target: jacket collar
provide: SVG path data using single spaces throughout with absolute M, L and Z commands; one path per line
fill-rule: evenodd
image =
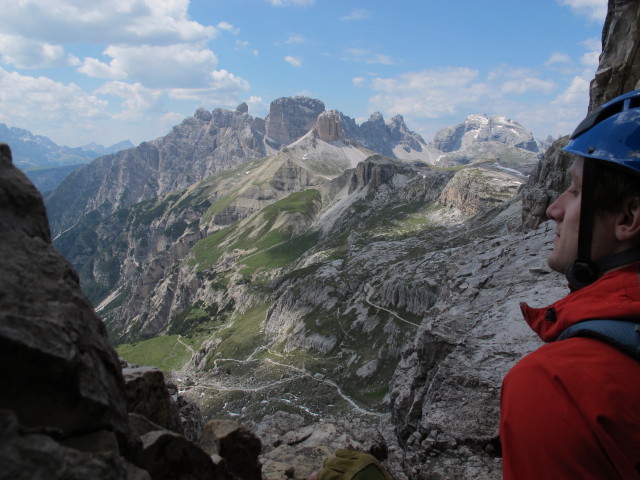
M 635 263 L 607 273 L 594 283 L 570 294 L 546 308 L 533 308 L 524 303 L 519 304 L 525 319 L 531 328 L 546 342 L 554 341 L 568 327 L 583 320 L 594 319 L 625 319 L 636 318 L 640 324 L 640 263 Z

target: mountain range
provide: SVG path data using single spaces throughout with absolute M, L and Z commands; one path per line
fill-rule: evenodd
M 128 140 L 115 144 L 109 147 L 105 147 L 94 142 L 83 146 L 74 148 L 58 145 L 46 136 L 34 134 L 27 130 L 0 123 L 0 141 L 11 145 L 15 164 L 25 173 L 41 192 L 46 192 L 52 190 L 70 173 L 100 156 L 128 148 L 134 146 Z
M 520 189 L 540 157 L 542 148 L 522 126 L 504 117 L 476 115 L 437 135 L 439 149 L 410 130 L 399 115 L 387 122 L 377 113 L 362 124 L 312 98 L 296 97 L 275 99 L 266 119 L 251 117 L 244 103 L 234 110 L 199 110 L 164 137 L 97 159 L 71 174 L 45 198 L 55 247 L 72 263 L 120 353 L 130 361 L 184 371 L 193 376 L 192 390 L 206 415 L 236 417 L 255 422 L 278 411 L 351 414 L 354 410 L 374 418 L 388 410 L 392 401 L 390 383 L 404 350 L 415 336 L 425 315 L 436 305 L 451 258 L 484 236 L 503 234 L 518 227 L 520 218 L 494 217 Z M 312 377 L 316 385 L 310 391 L 307 378 Z

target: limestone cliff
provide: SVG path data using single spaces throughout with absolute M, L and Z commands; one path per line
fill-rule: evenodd
M 637 88 L 640 77 L 640 51 L 638 44 L 640 17 L 640 9 L 637 2 L 625 0 L 609 0 L 608 11 L 603 30 L 602 39 L 602 50 L 598 68 L 591 83 L 589 111 L 621 94 Z
M 277 147 L 284 145 L 288 145 L 306 134 L 314 125 L 318 116 L 326 109 L 324 103 L 318 100 L 301 96 L 293 98 L 283 97 L 275 100 L 271 103 L 269 113 L 266 120 L 266 133 L 269 140 Z

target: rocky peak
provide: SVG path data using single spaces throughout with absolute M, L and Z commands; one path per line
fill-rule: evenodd
M 344 116 L 338 110 L 330 110 L 322 112 L 318 117 L 314 130 L 316 137 L 324 141 L 329 142 L 341 140 L 345 140 L 345 133 L 342 125 Z
M 405 123 L 404 118 L 400 115 L 395 115 L 387 124 L 392 138 L 399 144 L 406 146 L 417 151 L 422 151 L 422 145 L 426 145 L 424 139 L 417 133 L 409 130 Z
M 269 114 L 266 120 L 266 135 L 276 146 L 287 145 L 300 138 L 312 129 L 316 122 L 318 116 L 325 110 L 325 106 L 322 101 L 303 96 L 298 96 L 294 97 L 282 97 L 271 102 Z
M 384 155 L 393 156 L 392 148 L 391 145 L 393 141 L 390 129 L 385 123 L 382 114 L 379 112 L 374 112 L 367 121 L 363 122 L 359 128 L 362 143 L 369 148 Z
M 444 128 L 437 132 L 431 145 L 443 152 L 451 152 L 469 147 L 480 142 L 488 142 L 492 141 L 538 153 L 539 148 L 531 133 L 527 131 L 518 123 L 503 116 L 496 115 L 489 117 L 483 114 L 472 114 L 467 117 L 463 123 Z
M 408 172 L 409 168 L 403 163 L 378 155 L 374 155 L 361 162 L 357 165 L 356 170 L 351 178 L 349 189 L 349 194 L 357 190 L 368 186 L 372 190 L 378 189 L 382 184 L 387 183 L 395 174 L 403 172 Z
M 212 116 L 211 112 L 201 107 L 202 108 L 198 108 L 194 115 L 195 118 L 204 122 L 210 122 L 212 118 Z

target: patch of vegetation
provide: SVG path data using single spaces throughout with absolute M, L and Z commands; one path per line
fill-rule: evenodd
M 221 247 L 221 243 L 235 231 L 237 227 L 237 223 L 216 232 L 198 241 L 191 250 L 194 260 L 190 262 L 191 265 L 196 264 L 198 265 L 198 271 L 205 270 L 216 263 L 222 254 L 225 252 L 226 248 Z
M 199 301 L 189 307 L 173 318 L 171 319 L 167 333 L 170 334 L 178 334 L 188 337 L 193 337 L 211 334 L 223 324 L 226 322 L 235 305 L 232 300 L 221 310 L 218 304 L 214 303 L 206 305 L 201 301 Z
M 149 225 L 157 218 L 161 217 L 165 212 L 168 206 L 168 203 L 164 201 L 158 203 L 157 197 L 137 204 L 132 208 L 133 219 L 132 226 L 136 227 L 140 225 Z
M 231 325 L 218 331 L 215 336 L 222 340 L 222 342 L 215 352 L 213 357 L 210 358 L 206 368 L 211 368 L 213 365 L 213 360 L 220 358 L 228 358 L 241 360 L 245 359 L 259 347 L 262 343 L 263 338 L 261 325 L 265 318 L 270 304 L 264 303 L 256 305 L 235 317 Z
M 230 206 L 233 201 L 237 198 L 238 193 L 239 192 L 235 191 L 230 194 L 223 197 L 215 201 L 211 204 L 203 215 L 201 219 L 201 223 L 206 223 L 214 216 L 221 213 Z
M 189 349 L 180 342 L 178 335 L 170 335 L 157 337 L 147 340 L 117 345 L 116 350 L 119 355 L 130 363 L 142 366 L 153 366 L 161 369 L 165 371 L 181 369 L 191 358 L 191 353 Z
M 193 256 L 192 264 L 198 265 L 198 271 L 205 270 L 215 264 L 224 252 L 236 249 L 245 250 L 258 250 L 246 257 L 243 263 L 253 270 L 263 267 L 268 268 L 274 268 L 285 265 L 296 259 L 317 242 L 318 233 L 306 233 L 295 238 L 291 239 L 291 233 L 284 229 L 273 229 L 273 225 L 282 213 L 293 214 L 301 214 L 310 219 L 314 214 L 318 206 L 320 195 L 318 191 L 313 189 L 302 192 L 297 192 L 267 206 L 258 213 L 264 221 L 259 232 L 254 232 L 254 226 L 246 226 L 241 231 L 238 223 L 229 226 L 197 242 L 192 250 Z
M 265 207 L 261 212 L 266 219 L 273 221 L 276 219 L 280 212 L 301 213 L 310 219 L 315 212 L 317 207 L 317 203 L 320 199 L 320 193 L 314 189 L 310 189 L 300 192 L 295 192 L 284 198 Z
M 290 264 L 299 258 L 317 243 L 320 233 L 316 231 L 312 231 L 290 239 L 247 257 L 240 262 L 250 268 L 248 273 L 245 269 L 246 274 L 252 272 L 257 269 L 262 268 L 270 269 L 277 268 Z

